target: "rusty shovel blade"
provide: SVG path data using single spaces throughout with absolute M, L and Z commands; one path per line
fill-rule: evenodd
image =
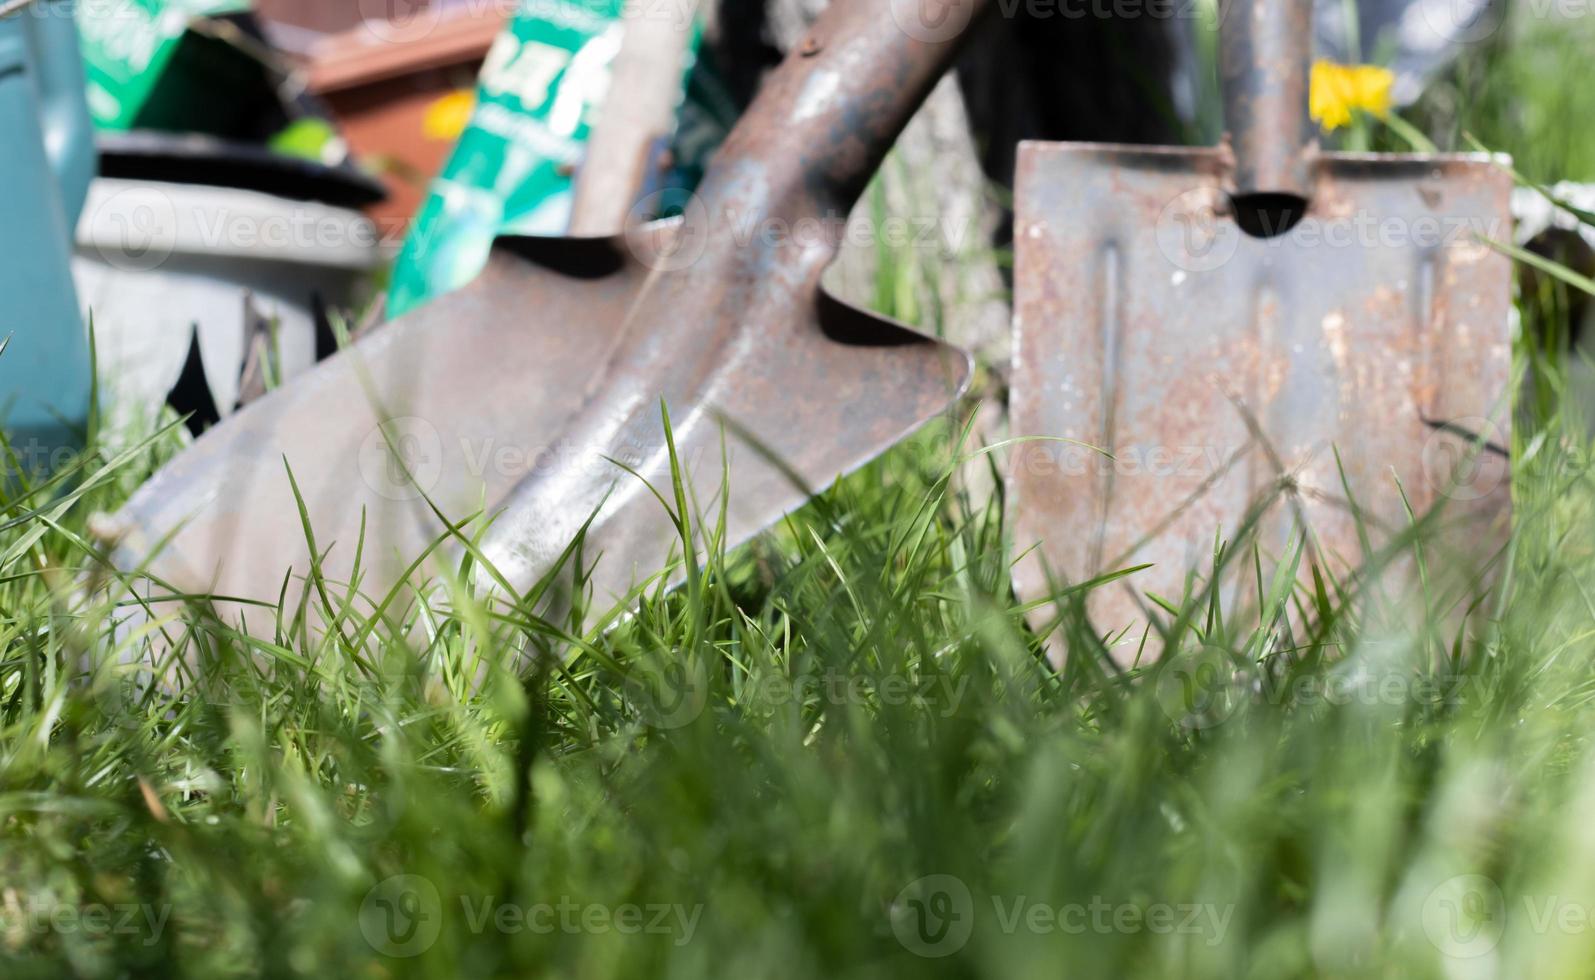
M 1159 596 L 1178 603 L 1195 573 L 1198 594 L 1218 540 L 1237 534 L 1260 502 L 1275 501 L 1254 527 L 1263 561 L 1280 558 L 1305 526 L 1313 561 L 1338 578 L 1359 568 L 1395 533 L 1444 502 L 1443 538 L 1477 559 L 1504 536 L 1509 506 L 1506 461 L 1472 437 L 1509 446 L 1511 264 L 1486 241 L 1510 241 L 1510 177 L 1484 157 L 1315 154 L 1309 169 L 1309 208 L 1294 229 L 1274 237 L 1252 237 L 1232 217 L 1233 159 L 1226 150 L 1030 144 L 1021 149 L 1017 183 L 1014 435 L 1073 441 L 1027 441 L 1017 450 L 1010 478 L 1017 547 L 1016 587 L 1026 599 L 1044 599 L 1055 581 L 1076 583 L 1125 567 L 1152 566 L 1096 592 L 1089 604 L 1094 627 L 1139 636 Z M 1219 594 L 1227 604 L 1245 599 L 1240 582 L 1252 574 L 1227 576 Z
M 646 273 L 617 240 L 500 239 L 483 274 L 473 284 L 401 318 L 213 428 L 142 487 L 116 519 L 116 562 L 127 570 L 144 569 L 180 593 L 215 595 L 274 605 L 285 589 L 292 603 L 303 591 L 312 559 L 295 484 L 328 579 L 340 587 L 360 571 L 360 590 L 378 598 L 445 530 L 431 514 L 423 493 L 455 521 L 508 494 L 519 477 L 550 451 L 543 439 L 582 404 L 583 384 L 600 366 Z M 534 307 L 557 322 L 585 324 L 583 330 L 537 331 L 535 344 L 526 344 L 530 328 L 507 311 Z M 439 570 L 434 561 L 418 577 Z
M 684 554 L 676 517 L 717 519 L 726 503 L 724 545 L 735 545 L 803 502 L 808 493 L 869 460 L 949 406 L 967 382 L 970 360 L 961 351 L 828 297 L 818 283 L 838 244 L 803 232 L 846 214 L 892 142 L 948 64 L 982 0 L 944 0 L 963 14 L 958 31 L 908 30 L 884 6 L 865 0 L 838 0 L 824 13 L 799 51 L 774 75 L 714 161 L 698 196 L 672 231 L 649 225 L 621 239 L 505 239 L 481 280 L 382 330 L 211 431 L 137 494 L 122 516 L 118 564 L 148 570 L 180 590 L 276 604 L 280 591 L 303 596 L 315 564 L 333 592 L 379 601 L 431 544 L 450 535 L 431 508 L 453 522 L 478 515 L 481 550 L 513 590 L 524 591 L 550 572 L 582 529 L 597 604 L 624 598 Z M 673 515 L 667 507 L 677 469 L 696 493 L 692 515 Z M 417 583 L 458 560 L 458 541 L 447 545 L 408 579 Z M 662 404 L 673 416 L 674 454 L 661 421 Z M 296 488 L 315 539 L 314 555 L 304 533 Z M 270 610 L 253 615 L 251 627 L 270 624 Z

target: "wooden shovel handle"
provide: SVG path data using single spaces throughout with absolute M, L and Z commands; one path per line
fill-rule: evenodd
M 748 112 L 713 159 L 705 181 L 707 205 L 763 218 L 850 211 L 891 146 L 953 60 L 980 15 L 991 6 L 989 0 L 833 0 L 799 45 L 765 83 Z
M 648 0 L 630 0 L 625 8 L 623 41 L 612 68 L 610 87 L 590 141 L 587 159 L 576 180 L 570 234 L 577 236 L 603 236 L 622 232 L 630 211 L 647 186 L 658 143 L 673 131 L 686 55 L 697 14 L 698 0 L 678 0 L 663 4 Z

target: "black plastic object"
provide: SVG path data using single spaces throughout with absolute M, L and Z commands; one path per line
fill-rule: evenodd
M 101 133 L 98 138 L 102 177 L 215 186 L 262 192 L 293 200 L 314 201 L 338 207 L 362 208 L 386 199 L 386 191 L 380 182 L 350 162 L 333 167 L 315 161 L 279 154 L 261 145 L 223 140 L 207 136 L 142 130 L 123 133 Z

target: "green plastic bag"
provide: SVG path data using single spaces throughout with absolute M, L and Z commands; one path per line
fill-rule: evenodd
M 591 115 L 606 94 L 609 66 L 621 42 L 623 0 L 574 0 L 556 5 L 524 0 L 521 11 L 494 42 L 479 77 L 476 108 L 452 155 L 415 220 L 395 268 L 388 309 L 394 316 L 469 282 L 484 268 L 493 237 L 501 233 L 558 235 L 570 220 L 574 173 L 591 130 Z
M 388 312 L 396 316 L 471 281 L 484 268 L 493 238 L 500 234 L 561 236 L 569 226 L 574 194 L 574 174 L 582 160 L 596 114 L 608 94 L 609 70 L 622 42 L 624 0 L 569 0 L 555 5 L 542 0 L 523 0 L 520 11 L 493 45 L 480 75 L 475 112 L 414 223 L 393 272 Z M 695 62 L 701 34 L 694 31 L 681 84 L 685 88 Z
M 271 70 L 259 60 L 206 27 L 219 19 L 248 14 L 251 0 L 82 0 L 76 5 L 90 112 L 98 128 L 117 131 L 139 128 L 203 132 L 229 136 L 254 106 L 269 104 L 275 97 Z

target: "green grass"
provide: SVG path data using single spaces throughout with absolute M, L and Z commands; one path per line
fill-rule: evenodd
M 150 637 L 113 628 L 128 606 L 86 533 L 94 514 L 113 510 L 178 442 L 174 434 L 108 431 L 62 488 L 8 496 L 0 532 L 0 977 L 590 977 L 1205 976 L 1583 977 L 1595 959 L 1595 672 L 1595 475 L 1583 426 L 1563 412 L 1564 358 L 1554 338 L 1566 288 L 1550 281 L 1524 300 L 1523 366 L 1536 380 L 1514 443 L 1517 527 L 1494 593 L 1467 621 L 1433 596 L 1347 607 L 1322 594 L 1265 583 L 1261 610 L 1183 609 L 1166 659 L 1126 672 L 1112 664 L 1073 593 L 1061 599 L 1055 637 L 1072 655 L 1054 671 L 1009 589 L 1001 501 L 980 498 L 967 472 L 1002 460 L 970 456 L 955 426 L 935 428 L 853 477 L 748 550 L 707 554 L 704 573 L 625 620 L 543 623 L 520 609 L 461 601 L 455 613 L 420 605 L 354 643 L 290 639 L 275 647 L 241 638 L 198 608 L 161 626 L 202 650 L 179 688 L 149 684 L 139 657 Z M 1528 170 L 1542 180 L 1567 175 L 1590 144 L 1569 118 L 1565 146 Z M 1505 121 L 1479 110 L 1467 125 L 1502 147 L 1531 160 Z M 1248 540 L 1229 541 L 1224 575 L 1253 575 Z M 1483 102 L 1514 105 L 1506 81 Z
M 1431 88 L 1420 104 L 1420 115 L 1430 135 L 1442 149 L 1468 150 L 1468 132 L 1488 145 L 1508 149 L 1515 157 L 1517 169 L 1531 180 L 1544 183 L 1562 180 L 1595 181 L 1595 145 L 1580 122 L 1595 113 L 1595 88 L 1576 82 L 1595 47 L 1595 17 L 1540 18 L 1530 15 L 1529 10 L 1571 8 L 1526 4 L 1492 43 L 1475 46 L 1452 73 Z

